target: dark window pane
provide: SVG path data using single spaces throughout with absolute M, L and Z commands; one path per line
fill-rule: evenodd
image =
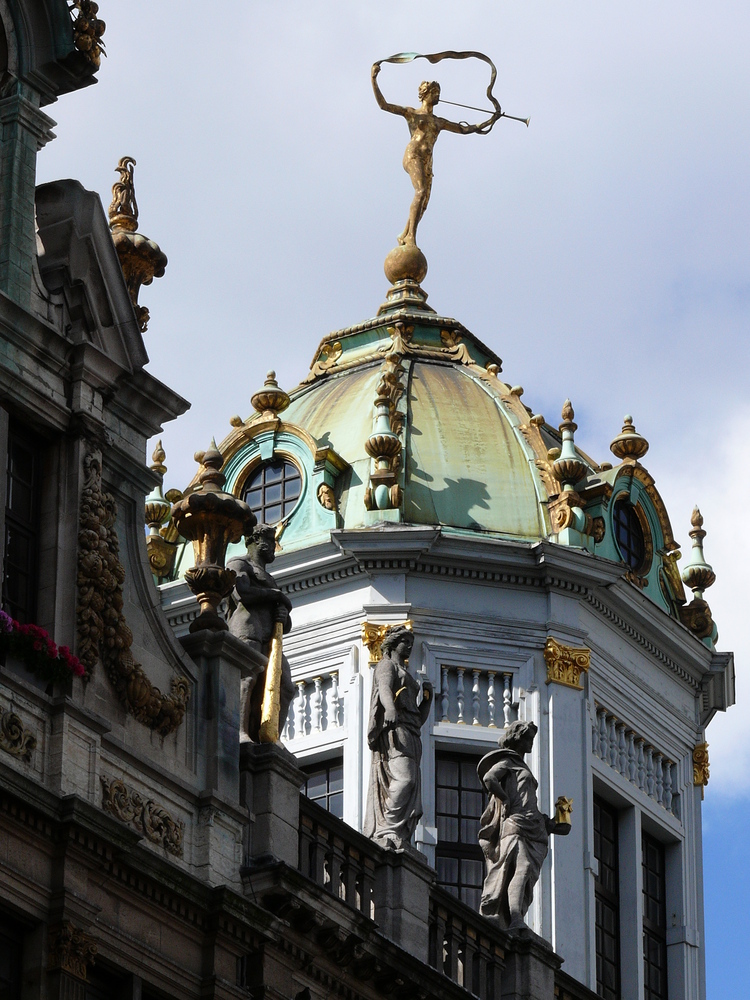
M 666 914 L 665 900 L 666 896 L 665 861 L 665 853 L 663 845 L 647 834 L 643 833 L 642 840 L 643 896 L 643 948 L 644 970 L 644 1000 L 667 1000 Z
M 265 507 L 262 512 L 263 516 L 263 523 L 274 524 L 282 517 L 280 504 L 275 506 Z
M 594 797 L 594 852 L 599 869 L 595 884 L 595 937 L 597 994 L 607 1000 L 620 1000 L 619 928 L 619 876 L 617 830 L 618 819 L 616 810 L 601 799 Z
M 303 792 L 310 798 L 339 818 L 343 818 L 343 763 L 339 760 L 334 760 L 329 763 L 317 764 L 305 769 L 307 777 Z
M 343 819 L 343 793 L 338 792 L 329 796 L 327 808 L 333 815 L 340 819 Z
M 464 755 L 439 754 L 437 758 L 436 805 L 436 822 L 438 834 L 436 861 L 439 884 L 456 895 L 469 905 L 478 909 L 485 868 L 483 856 L 478 843 L 478 817 L 484 809 L 485 796 L 476 772 L 477 758 Z
M 458 779 L 459 767 L 457 762 L 452 760 L 439 759 L 437 765 L 437 781 L 439 785 L 454 787 L 458 787 Z
M 273 483 L 278 482 L 282 479 L 284 472 L 284 466 L 286 463 L 273 462 L 265 466 L 265 483 Z
M 292 462 L 279 458 L 264 463 L 257 468 L 246 483 L 243 498 L 249 505 L 261 523 L 274 524 L 291 513 L 301 493 L 302 484 L 300 471 Z

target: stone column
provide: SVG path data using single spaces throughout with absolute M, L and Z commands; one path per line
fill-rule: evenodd
M 36 256 L 35 215 L 35 182 L 37 153 L 53 136 L 51 129 L 55 123 L 38 108 L 39 98 L 30 88 L 19 85 L 19 92 L 0 101 L 0 290 L 20 305 L 28 308 L 31 298 L 32 269 Z

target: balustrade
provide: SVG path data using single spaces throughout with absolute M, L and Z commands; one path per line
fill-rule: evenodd
M 597 705 L 596 718 L 592 725 L 592 748 L 594 755 L 610 766 L 669 812 L 678 815 L 678 797 L 674 790 L 676 786 L 675 763 L 605 709 Z
M 282 735 L 282 741 L 288 742 L 335 728 L 341 728 L 344 723 L 344 708 L 343 699 L 340 693 L 338 670 L 332 670 L 311 678 L 300 679 L 296 681 L 297 694 L 292 702 Z
M 441 665 L 441 690 L 436 700 L 437 722 L 467 724 L 489 728 L 506 727 L 514 720 L 512 689 L 513 673 L 477 668 L 469 668 Z M 502 690 L 502 717 L 497 716 L 498 690 Z
M 433 886 L 430 891 L 429 932 L 429 959 L 430 965 L 474 995 L 484 997 L 501 997 L 501 976 L 503 964 L 503 941 L 500 934 L 492 934 L 489 923 L 476 912 L 439 887 Z

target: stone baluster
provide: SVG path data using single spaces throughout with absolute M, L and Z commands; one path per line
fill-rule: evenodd
M 441 722 L 449 722 L 449 672 L 447 666 L 442 666 L 442 688 L 441 693 L 442 715 Z
M 496 728 L 495 717 L 495 671 L 488 671 L 488 685 L 487 694 L 489 717 L 489 721 L 488 726 L 491 728 Z
M 599 725 L 599 756 L 604 762 L 608 762 L 608 737 L 607 714 L 605 709 L 599 708 L 597 713 Z
M 655 786 L 655 794 L 656 800 L 660 805 L 663 804 L 663 755 L 657 752 L 654 756 Z
M 464 715 L 464 680 L 465 668 L 459 667 L 457 673 L 457 705 L 458 713 L 457 724 L 465 724 Z
M 292 722 L 291 713 L 289 713 L 286 718 L 284 724 L 283 729 L 281 733 L 281 740 L 285 742 L 289 741 L 290 737 L 290 730 Z
M 635 734 L 629 730 L 627 737 L 628 744 L 627 749 L 628 765 L 627 776 L 632 783 L 637 783 L 637 756 L 635 744 Z
M 508 673 L 503 673 L 503 705 L 504 727 L 507 728 L 511 722 L 512 698 L 512 689 L 511 684 L 512 678 L 512 674 Z
M 649 796 L 653 798 L 655 793 L 654 752 L 653 748 L 649 746 L 646 750 L 646 791 Z
M 672 808 L 672 771 L 673 765 L 671 761 L 665 758 L 663 764 L 663 773 L 664 777 L 663 786 L 663 796 L 662 803 L 665 809 L 671 812 Z
M 298 693 L 294 703 L 294 737 L 299 738 L 305 735 L 306 697 L 306 682 L 302 680 L 297 682 L 297 687 Z
M 610 716 L 608 722 L 608 739 L 609 743 L 607 760 L 611 767 L 617 769 L 618 751 L 618 736 L 616 728 L 617 722 L 615 716 Z
M 329 717 L 329 725 L 333 727 L 338 727 L 342 724 L 340 716 L 341 712 L 341 701 L 338 683 L 338 671 L 332 671 L 331 676 L 331 685 L 329 695 L 330 710 Z
M 311 730 L 319 733 L 322 729 L 322 708 L 323 704 L 322 689 L 322 682 L 323 680 L 321 676 L 313 677 L 314 691 L 311 698 Z
M 625 724 L 621 722 L 616 727 L 618 735 L 618 754 L 617 769 L 622 775 L 627 777 L 627 746 L 625 733 L 626 729 Z
M 598 756 L 599 744 L 598 724 L 598 720 L 595 715 L 590 721 L 591 725 L 592 747 L 592 752 L 594 756 Z
M 645 741 L 640 736 L 637 740 L 637 783 L 640 790 L 645 790 L 646 776 L 646 772 L 644 752 Z
M 473 714 L 472 725 L 478 726 L 481 725 L 480 718 L 480 685 L 479 681 L 480 675 L 480 671 L 476 668 L 473 672 L 472 697 L 472 704 Z

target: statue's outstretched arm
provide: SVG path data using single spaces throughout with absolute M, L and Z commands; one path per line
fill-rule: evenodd
M 447 131 L 459 134 L 488 134 L 494 125 L 502 116 L 502 112 L 494 112 L 490 117 L 483 122 L 476 125 L 470 125 L 466 123 L 456 123 L 449 120 L 437 117 L 437 121 L 441 130 Z
M 377 103 L 382 110 L 399 115 L 406 116 L 407 112 L 407 108 L 397 105 L 388 103 L 378 85 L 377 79 L 381 66 L 380 61 L 373 64 L 371 71 L 371 77 L 373 89 Z

